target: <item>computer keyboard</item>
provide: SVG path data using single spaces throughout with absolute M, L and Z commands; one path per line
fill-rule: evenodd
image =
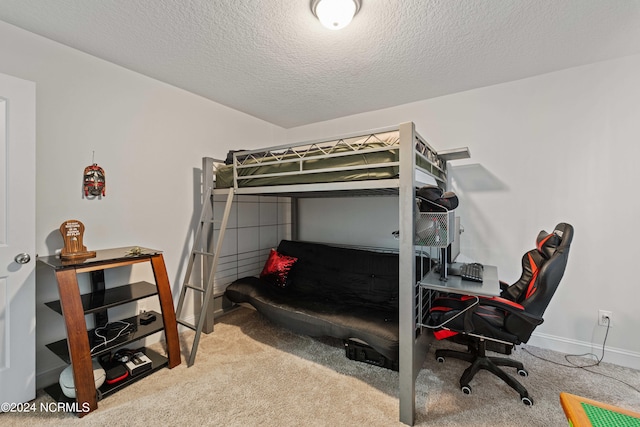
M 483 282 L 483 265 L 476 263 L 470 263 L 468 264 L 463 264 L 460 268 L 460 275 L 462 279 L 477 282 Z

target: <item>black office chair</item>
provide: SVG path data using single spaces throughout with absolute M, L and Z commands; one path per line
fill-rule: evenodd
M 496 375 L 518 392 L 523 403 L 531 406 L 533 402 L 525 387 L 499 366 L 515 367 L 519 375 L 525 376 L 529 375 L 520 362 L 508 358 L 487 356 L 486 349 L 510 355 L 515 345 L 527 342 L 535 328 L 543 322 L 542 316 L 558 286 L 564 273 L 573 235 L 573 227 L 566 223 L 559 223 L 551 234 L 541 231 L 537 238 L 537 247 L 524 255 L 522 259 L 522 274 L 519 280 L 511 285 L 501 283 L 501 296 L 492 298 L 449 295 L 445 295 L 435 299 L 429 312 L 428 324 L 435 328 L 434 334 L 438 340 L 448 338 L 455 342 L 467 345 L 467 352 L 463 352 L 445 349 L 436 350 L 436 359 L 442 363 L 447 356 L 461 359 L 471 363 L 460 379 L 461 390 L 466 394 L 471 394 L 470 382 L 479 369 L 484 369 Z

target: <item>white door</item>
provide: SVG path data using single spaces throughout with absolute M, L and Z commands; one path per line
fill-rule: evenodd
M 35 398 L 35 114 L 35 83 L 0 74 L 0 386 L 0 404 L 25 402 Z M 8 408 L 3 404 L 2 409 Z

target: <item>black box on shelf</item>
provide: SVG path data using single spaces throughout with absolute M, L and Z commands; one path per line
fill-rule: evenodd
M 365 344 L 352 340 L 344 340 L 344 342 L 346 357 L 350 359 L 397 371 L 399 370 L 398 361 L 391 360 L 379 353 L 371 347 Z

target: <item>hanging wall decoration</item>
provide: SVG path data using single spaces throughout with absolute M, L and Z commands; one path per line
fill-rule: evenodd
M 84 192 L 87 197 L 90 195 L 95 196 L 106 196 L 106 186 L 105 173 L 102 167 L 100 167 L 95 161 L 92 165 L 88 166 L 84 169 Z

